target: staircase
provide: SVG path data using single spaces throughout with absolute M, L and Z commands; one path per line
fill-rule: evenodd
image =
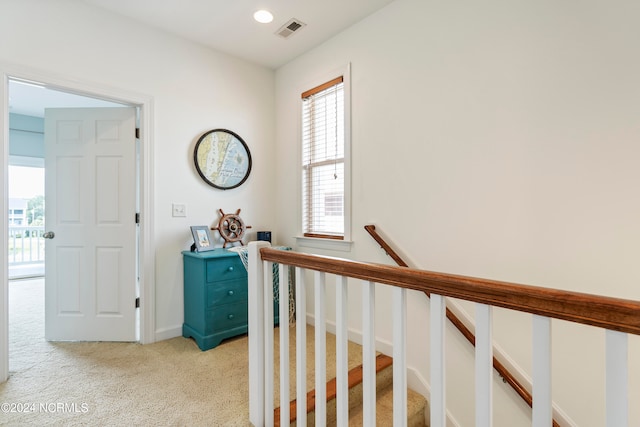
M 532 315 L 533 391 L 531 425 L 556 425 L 551 386 L 551 322 L 555 319 L 605 330 L 606 342 L 606 396 L 605 405 L 607 425 L 629 425 L 629 335 L 640 335 L 640 301 L 630 300 L 409 268 L 368 263 L 270 248 L 266 242 L 251 242 L 248 249 L 249 317 L 249 419 L 255 425 L 273 425 L 274 398 L 274 377 L 281 377 L 274 372 L 274 341 L 271 267 L 276 262 L 280 270 L 279 311 L 286 315 L 288 296 L 285 273 L 295 267 L 296 277 L 295 299 L 297 312 L 302 320 L 307 313 L 313 313 L 317 335 L 315 343 L 320 354 L 317 369 L 322 378 L 317 381 L 318 395 L 324 398 L 316 404 L 323 412 L 317 416 L 326 425 L 325 379 L 335 377 L 325 360 L 336 356 L 339 362 L 338 380 L 345 393 L 338 394 L 339 412 L 347 424 L 356 422 L 356 410 L 350 414 L 347 396 L 348 373 L 352 367 L 349 360 L 354 354 L 348 339 L 348 313 L 354 301 L 349 301 L 349 280 L 360 280 L 361 296 L 354 302 L 362 308 L 363 375 L 366 387 L 363 394 L 365 423 L 374 424 L 377 405 L 384 414 L 386 404 L 376 400 L 385 394 L 382 387 L 376 397 L 376 347 L 375 312 L 377 307 L 388 310 L 392 320 L 392 344 L 394 359 L 393 385 L 395 394 L 393 401 L 394 424 L 404 425 L 415 416 L 407 414 L 406 372 L 407 338 L 407 292 L 411 290 L 430 294 L 431 298 L 429 320 L 430 425 L 447 426 L 447 390 L 445 378 L 447 356 L 444 343 L 447 316 L 446 298 L 462 299 L 476 304 L 476 328 L 479 337 L 471 339 L 476 345 L 475 412 L 476 424 L 489 427 L 493 424 L 493 385 L 494 381 L 491 332 L 493 307 L 498 307 Z M 334 321 L 326 317 L 327 294 L 326 274 L 335 278 L 335 329 L 338 335 L 338 351 L 330 350 L 325 327 Z M 380 299 L 382 304 L 376 304 L 376 289 L 378 285 L 391 286 L 391 298 Z M 281 382 L 290 388 L 291 360 L 283 360 Z M 281 353 L 290 354 L 291 333 L 283 328 L 275 336 L 286 340 Z M 299 355 L 307 354 L 308 342 L 295 347 Z M 307 288 L 313 292 L 313 308 L 307 306 Z M 301 375 L 310 374 L 305 357 L 305 367 L 300 367 Z M 290 422 L 288 406 L 284 406 L 282 413 L 287 414 L 284 423 Z M 298 376 L 300 387 L 308 388 L 303 378 Z M 295 395 L 306 400 L 306 389 Z M 301 338 L 307 327 L 295 331 Z M 571 424 L 567 417 L 561 416 L 567 425 Z M 282 393 L 289 400 L 289 389 Z M 307 418 L 307 414 L 301 412 L 300 417 Z
M 376 394 L 377 398 L 376 421 L 377 426 L 392 426 L 393 389 L 392 385 L 393 377 L 393 358 L 379 353 L 376 359 Z M 362 405 L 363 394 L 362 383 L 361 346 L 349 341 L 349 426 L 363 426 Z M 335 354 L 335 335 L 328 332 L 326 336 L 327 360 L 327 378 L 331 378 L 327 383 L 327 425 L 336 425 L 335 358 L 330 356 Z M 314 331 L 313 326 L 307 324 L 307 383 L 309 389 L 307 393 L 307 426 L 315 426 L 315 406 L 314 375 Z M 407 426 L 412 427 L 428 426 L 428 404 L 425 398 L 412 390 L 407 389 Z M 292 329 L 290 344 L 291 384 L 291 395 L 295 397 L 295 334 Z M 279 383 L 275 382 L 276 408 L 274 412 L 274 426 L 280 426 L 280 410 L 277 398 L 279 394 Z M 278 334 L 276 330 L 274 346 L 276 350 L 274 364 L 276 368 L 275 378 L 279 378 L 279 362 L 277 350 L 279 347 Z M 293 400 L 290 405 L 291 426 L 297 425 L 295 418 L 297 401 Z

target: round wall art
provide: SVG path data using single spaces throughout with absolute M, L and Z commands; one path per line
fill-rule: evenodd
M 244 183 L 250 174 L 252 163 L 251 155 L 247 145 L 241 137 L 234 132 L 224 129 L 214 129 L 203 134 L 197 142 L 194 152 L 194 159 L 196 168 L 199 174 L 205 182 L 216 188 L 225 190 L 237 187 Z

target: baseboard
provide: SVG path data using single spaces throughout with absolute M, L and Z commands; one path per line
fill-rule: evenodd
M 158 329 L 155 332 L 155 341 L 161 341 L 177 337 L 182 336 L 182 325 L 174 326 L 174 327 Z
M 412 367 L 407 367 L 407 384 L 408 388 L 422 395 L 429 401 L 430 391 L 430 387 L 427 381 L 422 376 L 416 368 Z M 446 415 L 447 427 L 460 427 L 460 425 L 447 408 Z

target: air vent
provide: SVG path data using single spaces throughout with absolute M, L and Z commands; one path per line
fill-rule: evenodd
M 277 30 L 275 34 L 276 34 L 284 38 L 287 38 L 305 26 L 306 24 L 294 18 L 290 20 Z

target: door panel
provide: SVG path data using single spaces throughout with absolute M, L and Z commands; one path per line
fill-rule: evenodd
M 78 247 L 58 247 L 56 255 L 58 276 L 57 285 L 57 291 L 55 295 L 57 310 L 61 315 L 82 315 L 80 276 L 78 273 L 83 263 L 82 256 L 82 248 Z
M 134 219 L 136 206 L 135 153 L 135 108 L 96 108 L 92 109 L 47 109 L 45 115 L 45 179 L 46 230 L 55 232 L 55 237 L 46 242 L 45 289 L 45 337 L 49 340 L 135 341 L 136 251 L 136 225 Z

